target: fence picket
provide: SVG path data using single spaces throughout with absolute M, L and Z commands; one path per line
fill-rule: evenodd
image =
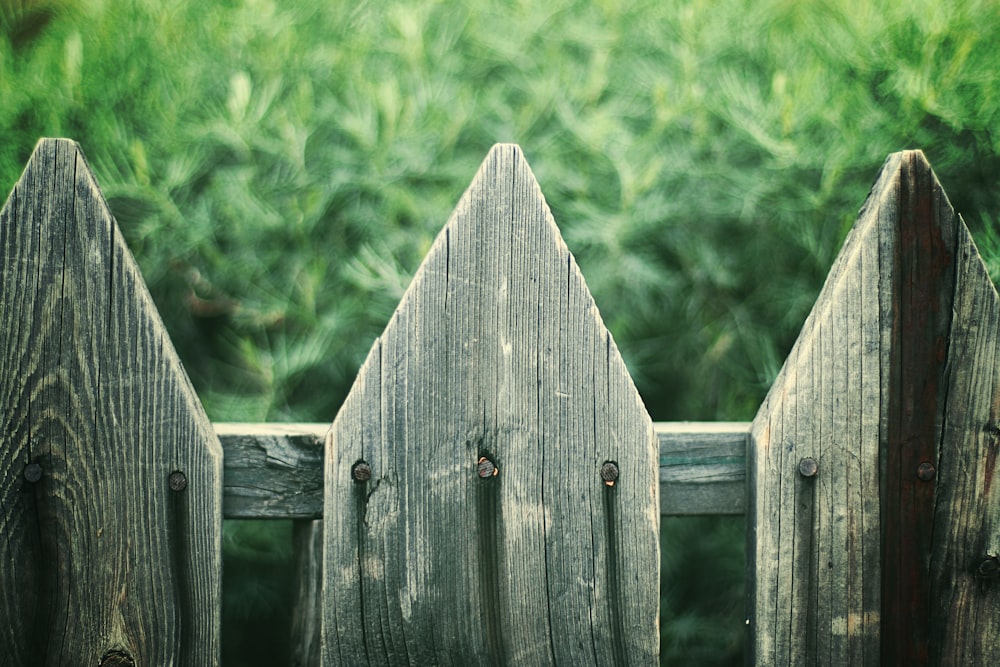
M 929 627 L 925 643 L 931 665 L 1000 664 L 1000 483 L 995 466 L 1000 445 L 1000 300 L 967 228 L 959 217 L 954 249 L 955 294 L 945 370 L 946 401 L 936 466 L 936 483 L 929 578 Z
M 1000 600 L 989 584 L 1000 568 L 995 530 L 998 511 L 993 482 L 1000 384 L 996 293 L 962 220 L 956 216 L 922 152 L 909 151 L 890 155 L 786 363 L 753 424 L 748 459 L 749 661 L 765 665 L 926 664 L 996 664 L 1000 659 L 996 619 Z
M 217 664 L 219 648 L 221 496 L 221 448 L 175 354 L 132 259 L 77 144 L 64 140 L 41 140 L 0 215 L 0 329 L 6 338 L 0 357 L 0 619 L 0 655 L 6 665 Z
M 0 659 L 6 664 L 199 665 L 219 663 L 222 517 L 295 519 L 296 600 L 291 651 L 293 664 L 652 664 L 658 652 L 659 515 L 747 513 L 748 664 L 1000 664 L 1000 502 L 996 466 L 1000 443 L 1000 299 L 964 223 L 954 212 L 922 152 L 890 155 L 793 349 L 753 424 L 652 424 L 518 146 L 500 145 L 490 153 L 371 352 L 334 425 L 211 425 L 198 402 L 79 147 L 69 140 L 41 140 L 0 214 L 0 614 Z
M 658 652 L 658 554 L 657 441 L 650 420 L 574 262 L 559 235 L 533 175 L 515 145 L 494 147 L 425 261 L 383 335 L 374 346 L 329 435 L 326 464 L 324 664 L 652 664 Z M 612 486 L 602 481 L 602 464 L 614 460 L 620 473 Z
M 891 321 L 880 310 L 879 275 L 891 275 L 879 246 L 892 236 L 884 227 L 895 223 L 886 211 L 895 201 L 894 157 L 884 169 L 856 226 L 852 230 L 797 341 L 751 427 L 751 444 L 748 450 L 748 532 L 747 561 L 749 653 L 761 665 L 848 664 L 848 654 L 858 663 L 878 663 L 880 532 L 878 505 L 879 489 L 880 379 L 889 371 L 885 354 Z

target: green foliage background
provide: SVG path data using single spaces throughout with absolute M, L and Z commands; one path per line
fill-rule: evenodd
M 923 148 L 983 250 L 995 278 L 1000 271 L 1000 188 L 1000 4 L 994 1 L 738 0 L 361 1 L 187 0 L 0 0 L 0 185 L 12 186 L 39 136 L 68 136 L 81 142 L 209 414 L 217 421 L 331 421 L 362 360 L 491 144 L 504 140 L 521 144 L 654 419 L 750 420 L 792 343 L 886 154 L 905 148 Z M 663 655 L 697 664 L 738 664 L 742 631 L 742 523 L 736 519 L 666 521 L 664 526 Z M 282 639 L 235 639 L 241 627 L 287 624 L 287 525 L 231 524 L 226 529 L 226 663 L 284 663 Z

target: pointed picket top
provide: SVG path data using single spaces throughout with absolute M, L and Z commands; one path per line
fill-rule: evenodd
M 657 443 L 649 418 L 571 254 L 561 238 L 536 182 L 517 145 L 495 146 L 425 260 L 382 336 L 377 340 L 327 438 L 323 636 L 324 664 L 654 664 L 658 650 L 658 526 Z
M 988 585 L 1000 570 L 1000 506 L 994 481 L 1000 398 L 1000 312 L 995 291 L 964 223 L 954 212 L 922 152 L 910 151 L 890 155 L 794 347 L 753 424 L 749 453 L 748 551 L 750 652 L 757 664 L 998 664 L 1000 657 L 1000 597 Z
M 5 337 L 0 347 L 0 521 L 6 539 L 0 550 L 0 654 L 11 664 L 217 664 L 219 648 L 221 492 L 221 448 L 171 345 L 135 265 L 77 144 L 69 140 L 41 140 L 0 214 L 0 329 Z

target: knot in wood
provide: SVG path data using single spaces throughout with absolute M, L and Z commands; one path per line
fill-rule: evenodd
M 798 471 L 803 477 L 810 478 L 816 476 L 818 472 L 818 463 L 813 457 L 807 457 L 800 460 L 798 467 Z
M 27 465 L 24 470 L 24 478 L 30 483 L 36 483 L 41 479 L 43 472 L 42 467 L 37 462 L 32 462 Z
M 186 487 L 188 482 L 185 474 L 181 471 L 173 471 L 169 477 L 169 486 L 172 491 L 177 492 L 183 491 Z
M 370 464 L 363 460 L 360 460 L 354 464 L 351 469 L 351 475 L 353 480 L 357 483 L 362 483 L 371 479 L 372 475 L 372 470 Z
M 619 469 L 617 463 L 612 461 L 608 461 L 601 465 L 600 476 L 606 486 L 610 487 L 614 486 L 619 476 Z
M 134 667 L 135 663 L 131 657 L 125 653 L 120 651 L 112 651 L 105 654 L 102 658 L 100 663 L 100 667 Z
M 926 461 L 919 464 L 917 471 L 918 478 L 923 481 L 930 481 L 936 476 L 936 468 L 929 462 Z
M 485 456 L 481 456 L 478 460 L 477 465 L 477 472 L 479 477 L 483 479 L 487 479 L 498 475 L 499 471 L 495 463 Z
M 976 572 L 977 577 L 984 579 L 995 579 L 1000 578 L 1000 560 L 995 556 L 987 556 L 978 566 Z
M 993 441 L 1000 441 L 1000 424 L 989 422 L 986 425 L 984 430 Z

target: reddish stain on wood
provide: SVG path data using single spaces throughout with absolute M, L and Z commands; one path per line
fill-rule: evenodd
M 891 387 L 887 437 L 883 439 L 882 537 L 883 571 L 882 594 L 882 664 L 927 665 L 930 632 L 931 594 L 930 562 L 933 532 L 935 482 L 919 479 L 918 470 L 921 462 L 935 462 L 944 403 L 945 370 L 954 283 L 954 240 L 946 237 L 939 220 L 940 193 L 930 168 L 920 153 L 910 153 L 902 163 L 900 178 L 898 242 L 894 258 Z

